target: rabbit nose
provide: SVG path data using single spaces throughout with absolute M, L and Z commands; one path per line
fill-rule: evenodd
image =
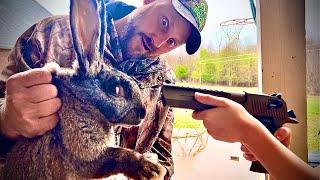
M 146 112 L 145 108 L 140 108 L 139 111 L 139 117 L 140 119 L 144 119 L 146 114 Z

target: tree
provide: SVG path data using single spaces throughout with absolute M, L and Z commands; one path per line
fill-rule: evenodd
M 187 66 L 183 65 L 178 65 L 175 70 L 175 74 L 178 79 L 182 80 L 186 80 L 188 78 L 189 74 L 189 68 Z

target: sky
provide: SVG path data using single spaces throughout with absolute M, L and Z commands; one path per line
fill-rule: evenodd
M 207 21 L 205 27 L 202 32 L 202 46 L 206 47 L 210 47 L 217 50 L 219 42 L 221 38 L 226 39 L 225 33 L 221 30 L 220 23 L 228 20 L 240 18 L 251 18 L 252 16 L 250 7 L 249 0 L 207 0 L 208 4 L 208 16 Z M 35 0 L 37 1 L 46 8 L 54 15 L 65 14 L 69 14 L 69 0 Z M 240 34 L 240 39 L 243 44 L 248 45 L 255 45 L 257 42 L 257 32 L 255 24 L 251 24 L 244 27 Z M 142 5 L 142 0 L 123 0 L 123 2 L 137 6 L 137 7 Z M 181 47 L 176 51 L 181 51 L 185 47 Z

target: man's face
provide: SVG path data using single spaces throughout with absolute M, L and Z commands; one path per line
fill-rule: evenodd
M 176 48 L 185 43 L 191 32 L 191 24 L 176 11 L 173 6 L 171 0 L 157 0 L 149 4 L 143 6 L 137 9 L 127 16 L 120 20 L 125 22 L 124 28 L 121 29 L 119 33 L 120 42 L 124 57 L 126 59 L 142 57 L 156 57 L 160 55 L 170 51 Z

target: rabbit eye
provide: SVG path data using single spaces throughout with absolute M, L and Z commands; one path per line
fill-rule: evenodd
M 115 89 L 115 94 L 118 96 L 125 97 L 125 92 L 123 87 L 121 86 L 116 86 Z

